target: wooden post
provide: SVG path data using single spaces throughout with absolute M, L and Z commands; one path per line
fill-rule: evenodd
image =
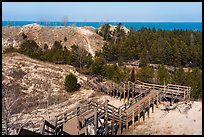
M 112 136 L 114 134 L 115 128 L 114 130 L 115 117 L 114 108 L 112 108 L 112 117 L 113 115 L 112 124 Z
M 152 109 L 152 113 L 154 113 L 154 100 L 153 98 Z
M 149 114 L 150 110 L 150 96 L 148 99 L 148 117 L 149 119 L 149 115 L 150 113 Z
M 184 101 L 185 99 L 185 90 L 184 92 Z
M 124 84 L 124 91 L 123 89 L 124 93 L 124 104 L 125 102 L 125 93 L 126 91 L 125 86 L 125 82 Z
M 127 95 L 127 99 L 129 102 L 129 93 L 130 89 L 129 85 L 130 87 L 129 82 L 128 80 L 128 89 L 127 93 L 128 91 Z
M 120 101 L 121 101 L 122 93 L 121 95 L 122 91 L 120 86 L 119 88 L 120 97 Z
M 49 127 L 46 125 L 45 124 L 45 128 L 48 132 L 49 131 Z M 45 132 L 45 135 L 49 135 L 49 133 L 47 132 Z
M 158 108 L 158 93 L 157 91 L 156 100 L 156 108 Z
M 107 85 L 108 89 L 107 87 L 108 93 L 111 97 L 112 96 L 111 91 L 112 91 L 112 87 L 110 85 L 110 88 L 108 83 L 108 87 Z
M 118 93 L 120 93 L 120 87 L 117 85 L 116 97 L 118 100 L 119 96 Z
M 141 85 L 139 85 L 139 95 L 141 92 Z
M 171 95 L 170 106 L 172 106 L 173 95 L 172 97 Z
M 44 117 L 42 121 L 43 123 L 40 128 L 40 132 L 43 136 L 44 134 L 45 124 L 44 126 L 45 122 Z M 20 129 L 16 129 L 18 130 Z M 18 132 L 20 131 L 16 131 Z M 56 121 L 56 123 L 57 123 L 57 122 Z
M 88 135 L 88 130 L 86 125 L 84 131 L 85 129 L 85 135 Z
M 115 86 L 116 90 L 115 92 L 115 96 L 118 100 L 118 89 L 119 91 L 118 85 Z
M 113 85 L 113 96 L 115 99 L 115 87 L 114 83 L 112 83 Z
M 96 134 L 97 133 L 98 125 L 98 119 L 97 110 L 97 106 L 94 110 L 94 126 L 95 124 L 94 128 Z
M 145 121 L 145 104 L 144 102 L 143 111 L 143 121 Z
M 85 125 L 85 119 L 83 115 L 82 117 L 82 127 L 86 126 Z
M 140 105 L 138 105 L 138 126 L 140 123 Z
M 106 100 L 105 105 L 105 122 L 104 120 L 105 124 L 105 135 L 109 134 L 108 133 L 108 100 Z
M 133 83 L 132 95 L 132 98 L 134 98 L 134 90 L 135 88 Z
M 128 113 L 126 113 L 126 129 L 128 129 Z
M 121 109 L 119 109 L 119 133 L 122 134 L 122 126 L 121 113 Z
M 58 135 L 59 130 L 58 130 L 57 126 L 57 122 L 58 120 L 57 116 L 55 116 L 55 125 L 54 126 L 56 127 L 55 130 L 55 135 Z
M 134 123 L 135 121 L 134 116 L 135 118 L 134 113 L 134 107 L 132 110 L 132 129 L 134 129 Z
M 48 126 L 47 125 L 47 130 L 50 131 L 50 127 Z M 48 135 L 51 135 L 51 133 L 48 133 Z
M 67 113 L 68 112 L 64 113 L 64 119 L 63 123 L 66 123 L 67 117 Z M 79 110 L 79 106 L 77 109 L 77 115 L 78 117 Z
M 115 134 L 114 133 L 114 123 L 112 118 L 111 123 L 111 135 Z
M 108 87 L 107 85 L 108 89 L 107 87 L 108 93 L 109 94 L 107 95 L 112 96 L 111 91 L 112 91 L 112 87 L 110 85 L 110 88 L 108 83 Z

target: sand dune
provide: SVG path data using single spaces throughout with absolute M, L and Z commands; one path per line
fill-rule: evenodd
M 154 113 L 150 112 L 150 117 L 145 120 L 141 125 L 136 125 L 134 130 L 131 130 L 131 129 L 125 132 L 124 134 L 130 134 L 139 135 L 137 134 L 146 135 L 193 135 L 197 134 L 198 135 L 202 135 L 202 102 L 192 102 L 192 108 L 190 109 L 185 113 L 179 113 L 181 112 L 177 109 L 169 111 L 169 113 L 162 110 L 160 110 L 161 106 L 160 104 L 159 108 L 156 108 Z

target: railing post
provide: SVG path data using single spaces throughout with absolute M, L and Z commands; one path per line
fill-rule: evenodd
M 121 113 L 121 109 L 119 109 L 119 133 L 122 134 L 122 126 Z
M 130 87 L 129 82 L 128 80 L 128 90 L 127 97 L 127 101 L 129 101 L 129 94 L 130 89 L 129 85 Z
M 152 113 L 154 113 L 154 103 L 155 99 L 153 97 L 152 109 Z
M 106 100 L 105 105 L 105 122 L 104 120 L 105 124 L 105 135 L 108 135 L 108 100 Z
M 115 117 L 114 108 L 112 108 L 112 117 L 113 115 L 112 124 L 112 136 L 114 134 L 115 128 L 114 130 Z
M 122 93 L 121 95 L 122 91 L 121 86 L 119 86 L 120 99 L 121 102 Z
M 80 108 L 81 107 L 77 107 L 77 116 L 79 116 Z M 66 112 L 66 114 L 67 114 L 67 113 Z
M 66 123 L 67 117 L 67 111 L 64 115 L 64 119 L 63 123 Z M 78 114 L 77 115 L 78 117 Z
M 97 107 L 94 109 L 94 126 L 95 124 L 94 129 L 96 134 L 97 134 L 98 124 L 98 120 Z
M 150 110 L 150 96 L 148 99 L 148 117 L 149 119 L 149 115 L 150 113 L 149 114 Z
M 123 89 L 124 93 L 124 98 L 123 96 L 124 100 L 124 104 L 125 102 L 125 95 L 126 91 L 125 86 L 125 82 L 124 85 L 124 91 Z
M 56 115 L 55 118 L 55 135 L 58 135 L 57 130 L 57 121 L 58 119 Z
M 134 93 L 135 87 L 134 83 L 133 83 L 132 96 L 133 99 L 134 97 Z
M 126 129 L 130 128 L 128 126 L 128 113 L 126 113 Z
M 45 131 L 45 120 L 43 118 L 43 125 L 42 123 L 40 130 L 42 131 L 40 131 L 43 136 L 45 134 L 44 129 Z
M 145 104 L 144 102 L 143 111 L 143 121 L 145 121 Z
M 139 85 L 139 95 L 141 92 L 141 85 Z
M 156 108 L 158 108 L 158 92 L 157 90 L 156 99 Z
M 134 127 L 135 123 L 134 125 L 135 120 L 134 111 L 134 107 L 132 110 L 132 129 L 134 129 Z
M 85 135 L 88 135 L 88 130 L 86 125 L 84 131 L 85 129 Z
M 115 99 L 115 87 L 114 83 L 112 83 L 113 87 L 113 96 Z
M 140 123 L 140 105 L 138 105 L 138 126 Z
M 184 101 L 185 99 L 185 90 L 184 92 Z

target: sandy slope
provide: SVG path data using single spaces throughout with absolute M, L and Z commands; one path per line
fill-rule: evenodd
M 94 56 L 96 51 L 100 50 L 102 47 L 104 42 L 102 37 L 99 35 L 95 33 L 95 28 L 87 26 L 82 27 L 70 26 L 43 26 L 33 23 L 35 24 L 30 24 L 22 26 L 3 26 L 2 29 L 2 48 L 4 49 L 10 45 L 13 45 L 13 47 L 19 47 L 19 46 L 23 40 L 22 35 L 23 33 L 27 35 L 28 39 L 30 39 L 35 40 L 37 44 L 41 47 L 43 47 L 45 43 L 47 44 L 50 49 L 53 45 L 55 41 L 61 41 L 62 46 L 66 46 L 68 50 L 72 48 L 70 47 L 75 44 L 82 48 L 86 50 Z M 67 41 L 64 41 L 65 36 L 67 39 Z
M 192 135 L 196 134 L 201 135 L 202 133 L 202 102 L 193 102 L 192 107 L 187 113 L 180 113 L 178 109 L 172 110 L 169 113 L 161 110 L 160 111 L 161 105 L 157 108 L 155 109 L 155 113 L 150 112 L 150 118 L 146 118 L 146 119 L 140 126 L 136 125 L 134 130 L 129 129 L 129 130 L 124 133 L 125 134 L 130 134 L 139 135 L 137 134 L 146 135 Z

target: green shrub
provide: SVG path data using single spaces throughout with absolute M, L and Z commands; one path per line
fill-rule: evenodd
M 9 47 L 4 50 L 4 53 L 11 53 L 17 51 L 15 48 L 12 48 L 14 47 L 10 45 Z
M 65 43 L 67 41 L 67 37 L 65 35 L 64 39 Z
M 27 35 L 24 33 L 22 34 L 23 40 L 27 39 Z
M 80 85 L 81 84 L 77 83 L 77 79 L 75 75 L 71 73 L 70 74 L 66 76 L 65 81 L 65 89 L 67 92 L 71 92 L 79 90 L 80 86 Z

